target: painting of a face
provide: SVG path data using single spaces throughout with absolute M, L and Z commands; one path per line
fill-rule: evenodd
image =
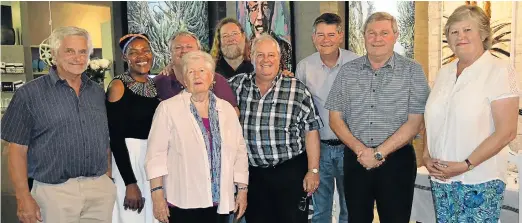
M 271 13 L 273 9 L 273 3 L 269 5 L 268 1 L 248 1 L 247 4 L 249 19 L 250 26 L 256 37 L 265 32 L 269 32 L 270 25 Z
M 280 47 L 281 51 L 281 59 L 280 63 L 281 69 L 293 71 L 295 63 L 293 52 L 292 29 L 293 29 L 292 14 L 292 2 L 288 1 L 236 1 L 237 11 L 237 19 L 244 29 L 244 34 L 250 41 L 262 34 L 267 34 L 272 36 L 276 40 Z

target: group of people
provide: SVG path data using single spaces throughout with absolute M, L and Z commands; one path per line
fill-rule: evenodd
M 120 38 L 120 46 L 129 69 L 111 82 L 106 93 L 84 74 L 92 48 L 90 36 L 84 29 L 71 26 L 55 29 L 50 38 L 54 65 L 48 74 L 26 84 L 17 91 L 2 119 L 2 139 L 9 142 L 9 173 L 16 192 L 18 217 L 23 223 L 46 222 L 141 222 L 236 222 L 240 219 L 249 223 L 300 223 L 308 221 L 308 200 L 312 198 L 314 210 L 312 222 L 331 222 L 334 189 L 338 188 L 340 208 L 339 222 L 373 222 L 375 202 L 381 222 L 409 222 L 417 164 L 411 139 L 425 131 L 423 159 L 431 176 L 437 222 L 498 221 L 505 187 L 504 173 L 506 160 L 502 149 L 516 136 L 519 94 L 513 67 L 489 54 L 491 31 L 489 19 L 477 6 L 460 6 L 449 18 L 444 31 L 457 60 L 441 68 L 431 92 L 421 65 L 393 51 L 399 32 L 395 18 L 388 13 L 378 12 L 369 16 L 364 25 L 366 55 L 360 57 L 340 47 L 345 36 L 340 16 L 325 12 L 314 21 L 312 39 L 317 52 L 298 62 L 295 75 L 281 66 L 281 45 L 271 34 L 260 34 L 250 42 L 239 22 L 230 18 L 223 19 L 217 26 L 211 55 L 202 51 L 198 38 L 190 32 L 179 32 L 170 39 L 171 62 L 155 79 L 149 76 L 154 55 L 147 34 L 129 34 Z M 28 177 L 34 179 L 34 185 L 29 190 Z

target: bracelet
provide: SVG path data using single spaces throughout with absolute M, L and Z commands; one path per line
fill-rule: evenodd
M 151 188 L 151 193 L 158 190 L 162 190 L 163 188 L 163 186 L 159 186 L 157 187 L 156 187 L 152 189 Z
M 248 190 L 248 186 L 244 186 L 242 187 L 238 187 L 238 191 L 244 190 Z

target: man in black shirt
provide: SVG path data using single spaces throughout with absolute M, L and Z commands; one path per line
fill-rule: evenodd
M 240 73 L 248 73 L 253 72 L 254 68 L 249 59 L 247 47 L 247 39 L 244 30 L 236 19 L 230 18 L 226 18 L 221 20 L 217 27 L 214 37 L 214 41 L 211 54 L 216 61 L 216 72 L 228 79 Z

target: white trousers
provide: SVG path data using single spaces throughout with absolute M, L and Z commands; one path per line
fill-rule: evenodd
M 139 188 L 145 200 L 144 208 L 139 215 L 137 211 L 125 210 L 123 205 L 126 192 L 126 187 L 113 156 L 112 159 L 112 173 L 116 186 L 116 200 L 113 212 L 112 223 L 160 223 L 153 217 L 153 209 L 150 188 L 150 182 L 146 179 L 145 164 L 145 159 L 147 147 L 147 140 L 129 138 L 125 138 L 125 142 L 129 153 L 131 165 Z

